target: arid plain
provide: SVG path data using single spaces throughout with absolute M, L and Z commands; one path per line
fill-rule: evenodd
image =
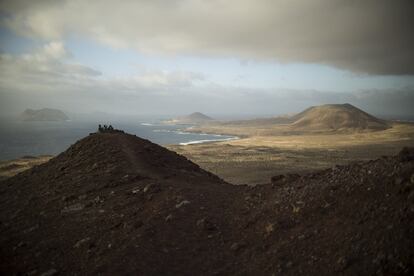
M 375 159 L 385 155 L 395 155 L 405 146 L 414 146 L 414 124 L 410 123 L 384 121 L 374 117 L 350 105 L 327 105 L 309 108 L 303 112 L 291 117 L 282 117 L 241 121 L 221 122 L 208 122 L 200 126 L 192 128 L 189 131 L 236 135 L 241 139 L 229 141 L 181 146 L 169 146 L 169 148 L 185 156 L 205 169 L 234 184 L 262 184 L 269 183 L 272 176 L 280 174 L 295 173 L 301 174 L 334 166 Z
M 187 145 L 168 145 L 167 148 L 183 155 L 204 169 L 217 175 L 226 181 L 233 184 L 246 184 L 253 185 L 269 183 L 272 176 L 291 173 L 302 174 L 355 162 L 371 160 L 384 156 L 396 155 L 404 147 L 414 147 L 414 124 L 407 122 L 385 121 L 370 115 L 351 105 L 327 105 L 312 107 L 298 114 L 288 117 L 280 117 L 238 121 L 216 121 L 212 120 L 200 121 L 197 114 L 196 125 L 185 131 L 234 135 L 240 138 L 236 140 Z M 31 167 L 48 161 L 52 156 L 40 156 L 0 162 L 0 178 L 6 178 L 14 175 Z M 185 118 L 187 124 L 191 122 L 191 118 Z

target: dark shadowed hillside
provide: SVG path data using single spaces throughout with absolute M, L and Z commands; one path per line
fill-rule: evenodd
M 143 275 L 310 275 L 355 274 L 409 275 L 413 273 L 414 235 L 414 151 L 406 149 L 399 156 L 339 167 L 304 176 L 273 177 L 272 184 L 254 187 L 229 185 L 183 157 L 150 142 L 128 134 L 115 132 L 93 134 L 79 141 L 63 153 L 47 162 L 0 183 L 0 273 L 8 275 L 18 274 Z

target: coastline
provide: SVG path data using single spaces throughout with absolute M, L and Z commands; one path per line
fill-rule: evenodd
M 195 140 L 187 142 L 182 142 L 178 144 L 178 145 L 182 146 L 198 144 L 204 144 L 209 143 L 220 142 L 236 140 L 240 139 L 239 137 L 235 136 L 233 137 L 219 139 L 215 139 L 201 140 Z M 211 134 L 207 134 L 205 135 L 209 135 Z
M 228 134 L 222 133 L 213 133 L 201 131 L 194 129 L 200 127 L 199 125 L 177 124 L 170 123 L 166 124 L 164 120 L 160 125 L 147 122 L 143 122 L 139 125 L 151 127 L 166 125 L 180 127 L 174 130 L 164 129 L 153 129 L 152 132 L 161 132 L 172 133 L 180 135 L 185 135 L 189 134 L 190 135 L 209 136 L 212 138 L 202 139 L 202 137 L 197 137 L 200 139 L 188 139 L 188 141 L 174 143 L 160 144 L 163 146 L 182 146 L 208 143 L 229 141 L 242 139 L 237 135 Z M 183 125 L 187 125 L 187 127 L 182 127 Z

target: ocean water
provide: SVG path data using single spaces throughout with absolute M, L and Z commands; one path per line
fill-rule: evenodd
M 6 160 L 13 159 L 28 155 L 34 156 L 41 155 L 55 155 L 65 150 L 72 144 L 78 140 L 97 130 L 98 123 L 94 122 L 78 122 L 74 121 L 58 122 L 14 122 L 0 122 L 0 160 Z M 237 137 L 222 135 L 188 133 L 184 129 L 189 126 L 164 125 L 156 122 L 140 122 L 132 123 L 118 122 L 113 124 L 114 127 L 136 135 L 161 145 L 177 144 L 186 145 L 214 141 L 237 139 Z

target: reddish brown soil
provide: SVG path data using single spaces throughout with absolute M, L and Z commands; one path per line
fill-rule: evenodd
M 18 274 L 45 275 L 65 274 L 90 275 L 258 275 L 331 275 L 335 274 L 356 275 L 411 275 L 414 271 L 414 151 L 407 149 L 398 156 L 335 168 L 304 176 L 275 177 L 272 184 L 254 187 L 229 185 L 185 158 L 143 139 L 123 133 L 100 133 L 86 137 L 52 160 L 0 183 L 0 273 L 8 275 Z

